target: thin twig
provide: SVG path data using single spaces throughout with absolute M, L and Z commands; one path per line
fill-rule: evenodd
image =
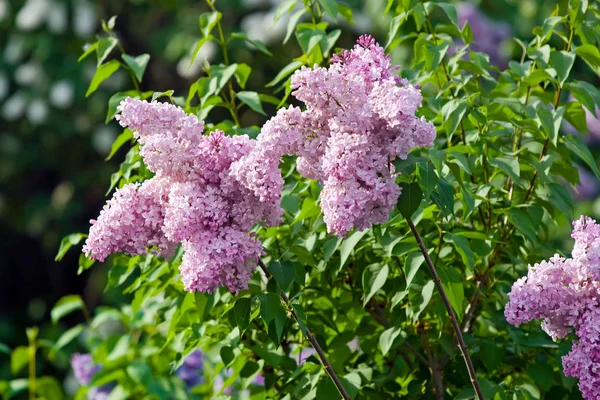
M 433 277 L 434 283 L 439 292 L 452 324 L 463 357 L 470 377 L 471 383 L 477 395 L 480 400 L 484 399 L 473 365 L 472 361 L 468 353 L 468 350 L 463 338 L 461 329 L 457 321 L 456 315 L 443 288 L 440 278 L 430 257 L 423 241 L 414 224 L 410 218 L 406 218 L 412 233 L 415 237 L 418 243 L 420 250 L 423 255 Z
M 343 386 L 340 380 L 333 369 L 321 347 L 307 326 L 305 334 L 308 340 L 317 353 L 318 356 L 326 371 L 330 377 L 343 399 L 348 400 L 351 398 Z M 290 302 L 288 297 L 284 291 L 280 291 L 280 296 L 287 306 L 296 322 L 301 326 L 299 318 L 294 309 L 290 306 Z M 258 259 L 258 265 L 269 279 L 271 274 L 261 259 Z

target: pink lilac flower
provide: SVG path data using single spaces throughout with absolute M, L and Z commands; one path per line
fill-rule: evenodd
M 588 399 L 600 400 L 600 394 L 597 390 L 600 384 L 600 226 L 591 218 L 583 216 L 575 222 L 572 237 L 575 241 L 571 259 L 556 255 L 549 260 L 529 267 L 528 275 L 515 282 L 509 295 L 509 301 L 505 309 L 505 316 L 510 323 L 516 326 L 535 319 L 542 319 L 542 329 L 555 340 L 564 337 L 573 331 L 577 338 L 570 353 L 563 357 L 563 366 L 565 375 L 577 377 L 579 381 L 579 387 L 584 397 Z
M 261 199 L 279 202 L 283 183 L 280 174 L 275 172 L 283 155 L 297 154 L 297 171 L 308 179 L 317 179 L 322 185 L 321 206 L 328 231 L 344 237 L 352 228 L 365 229 L 374 224 L 385 222 L 400 194 L 392 161 L 397 158 L 404 159 L 414 147 L 432 145 L 435 135 L 434 125 L 414 115 L 423 102 L 419 89 L 395 75 L 390 58 L 371 36 L 362 36 L 354 48 L 333 57 L 330 67 L 302 68 L 292 76 L 292 94 L 306 105 L 306 111 L 293 107 L 282 110 L 262 127 L 255 150 L 232 165 L 231 174 L 243 185 Z
M 80 385 L 88 386 L 93 378 L 102 368 L 100 365 L 94 364 L 93 357 L 89 354 L 85 354 L 75 353 L 71 360 L 71 365 L 76 379 Z M 88 400 L 103 400 L 107 399 L 112 389 L 112 385 L 105 385 L 101 387 L 93 387 L 88 389 L 87 396 Z
M 227 286 L 230 291 L 235 292 L 246 288 L 262 249 L 260 242 L 247 232 L 259 222 L 275 226 L 280 220 L 282 212 L 278 199 L 261 196 L 253 190 L 242 185 L 229 174 L 232 164 L 255 150 L 256 143 L 246 135 L 229 137 L 219 130 L 203 135 L 203 123 L 174 105 L 143 101 L 127 98 L 120 104 L 117 118 L 123 126 L 132 129 L 140 145 L 140 153 L 155 176 L 145 182 L 129 184 L 117 190 L 96 221 L 92 221 L 90 233 L 83 250 L 94 259 L 103 260 L 111 253 L 145 254 L 149 250 L 166 257 L 171 254 L 179 242 L 185 251 L 180 269 L 185 290 L 210 292 L 221 286 Z M 280 174 L 276 164 L 271 171 L 267 168 L 260 171 L 266 175 Z

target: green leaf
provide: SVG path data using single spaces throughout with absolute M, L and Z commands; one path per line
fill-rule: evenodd
M 79 244 L 82 239 L 87 238 L 87 235 L 82 233 L 74 233 L 76 234 L 71 234 L 64 237 L 61 242 L 57 255 L 55 257 L 54 261 L 61 261 L 64 256 L 72 246 Z
M 0 342 L 0 353 L 2 353 L 6 355 L 10 355 L 11 353 L 10 347 L 5 344 Z
M 589 131 L 586 120 L 586 113 L 580 102 L 571 102 L 566 104 L 565 109 L 564 117 L 578 132 L 585 133 L 589 133 Z
M 109 123 L 117 112 L 117 108 L 121 101 L 128 97 L 134 97 L 137 92 L 133 91 L 127 92 L 118 92 L 112 95 L 109 100 L 108 105 L 107 115 L 105 120 L 105 124 Z
M 529 239 L 534 242 L 537 242 L 537 230 L 529 217 L 527 213 L 520 209 L 516 208 L 511 208 L 508 212 L 508 217 L 510 222 L 522 233 Z
M 333 48 L 341 33 L 341 29 L 335 29 L 327 34 L 326 36 L 321 42 L 322 51 L 325 56 L 327 56 L 332 48 Z
M 435 286 L 434 282 L 430 279 L 422 288 L 418 304 L 413 304 L 414 312 L 413 319 L 415 321 L 417 321 L 419 316 L 429 303 L 432 297 Z
M 323 8 L 328 15 L 335 21 L 336 21 L 337 17 L 338 8 L 336 0 L 317 0 L 318 2 Z
M 352 8 L 349 7 L 341 3 L 338 3 L 337 8 L 338 13 L 351 24 L 355 24 L 354 23 L 352 12 Z
M 401 190 L 401 195 L 396 205 L 396 206 L 400 212 L 407 220 L 411 218 L 414 212 L 418 209 L 420 204 L 423 197 L 423 194 L 418 182 L 409 183 L 403 182 L 405 183 L 400 184 Z
M 76 310 L 85 310 L 85 305 L 82 299 L 79 295 L 68 295 L 63 297 L 56 303 L 51 311 L 51 318 L 53 323 L 55 324 L 63 317 L 67 315 Z
M 286 44 L 289 39 L 294 31 L 294 29 L 296 26 L 300 18 L 306 13 L 306 9 L 302 8 L 292 15 L 289 20 L 287 25 L 287 29 L 285 37 L 283 43 Z
M 112 60 L 105 64 L 100 65 L 97 70 L 89 86 L 85 96 L 88 97 L 96 91 L 101 83 L 107 79 L 115 72 L 120 68 L 120 63 L 116 60 Z
M 420 267 L 423 263 L 425 259 L 423 255 L 419 252 L 414 251 L 409 253 L 407 257 L 403 266 L 403 270 L 405 275 L 406 284 L 407 289 L 411 284 L 414 278 Z
M 61 335 L 52 348 L 49 354 L 50 359 L 54 358 L 55 354 L 59 351 L 64 347 L 70 343 L 82 333 L 85 327 L 81 324 L 79 324 L 74 327 L 66 331 Z
M 295 274 L 296 273 L 294 264 L 288 261 L 284 261 L 283 264 L 276 261 L 269 263 L 269 270 L 273 276 L 279 286 L 284 292 L 294 280 Z
M 584 44 L 576 48 L 576 52 L 577 56 L 581 57 L 596 74 L 600 76 L 600 52 L 596 46 L 591 44 Z
M 462 36 L 463 40 L 467 45 L 472 43 L 474 36 L 473 32 L 468 22 L 466 20 L 463 28 L 462 31 Z
M 356 231 L 349 237 L 343 240 L 340 250 L 340 268 L 343 267 L 348 258 L 353 251 L 355 247 L 362 238 L 367 232 L 367 230 L 362 231 Z
M 160 92 L 155 92 L 153 93 L 151 98 L 151 102 L 153 102 L 157 99 L 161 97 L 167 97 L 172 100 L 172 96 L 174 93 L 174 91 L 172 90 L 166 90 L 168 91 Z
M 302 307 L 300 304 L 292 304 L 291 306 L 296 313 L 296 314 L 298 318 L 298 323 L 300 328 L 304 335 L 308 334 L 307 333 L 307 319 Z
M 241 64 L 237 64 L 237 67 L 234 74 L 239 86 L 243 89 L 244 89 L 249 77 L 252 70 L 250 66 L 249 65 L 244 63 L 239 63 Z
M 260 295 L 261 303 L 261 315 L 264 321 L 269 328 L 269 336 L 276 345 L 279 345 L 287 319 L 287 314 L 282 306 L 280 297 L 276 294 L 272 293 L 268 293 Z
M 241 298 L 236 301 L 234 308 L 234 314 L 236 323 L 240 330 L 243 331 L 247 329 L 249 324 L 251 311 L 251 299 L 247 298 Z
M 451 184 L 450 184 L 444 179 L 440 179 L 437 184 L 437 193 L 435 192 L 431 194 L 431 197 L 436 204 L 438 206 L 445 216 L 454 215 L 454 190 Z
M 80 62 L 84 59 L 86 58 L 98 48 L 99 43 L 98 41 L 89 45 L 87 49 L 82 54 L 78 59 L 78 62 Z
M 139 82 L 142 82 L 143 76 L 150 58 L 150 54 L 142 54 L 136 57 L 133 57 L 123 53 L 122 58 L 125 62 L 132 70 L 135 76 Z
M 36 385 L 36 392 L 41 398 L 50 399 L 64 399 L 65 397 L 63 393 L 61 385 L 58 380 L 53 377 L 47 376 L 42 376 L 37 380 Z
M 115 140 L 112 145 L 110 154 L 106 157 L 105 161 L 106 161 L 110 160 L 121 147 L 126 143 L 132 140 L 133 138 L 133 132 L 127 128 L 115 139 Z
M 443 237 L 444 241 L 453 244 L 455 249 L 461 257 L 466 269 L 466 274 L 469 278 L 469 276 L 473 275 L 475 262 L 475 255 L 470 246 L 469 241 L 465 237 L 452 234 L 445 234 Z
M 11 371 L 13 375 L 17 375 L 24 367 L 28 365 L 29 359 L 29 350 L 27 346 L 18 346 L 12 351 L 11 356 Z
M 600 94 L 597 88 L 591 84 L 587 82 L 581 81 L 572 81 L 567 84 L 567 87 L 571 92 L 575 98 L 577 100 L 583 104 L 595 117 L 596 115 L 596 111 L 597 103 L 600 103 Z
M 214 28 L 222 18 L 222 14 L 217 11 L 213 11 L 209 12 L 206 12 L 200 15 L 199 20 L 200 31 L 205 38 L 209 37 L 211 33 Z
M 493 158 L 489 160 L 490 165 L 499 168 L 517 184 L 521 184 L 520 175 L 520 166 L 517 158 L 507 156 L 503 156 L 501 157 Z
M 566 107 L 562 106 L 554 111 L 550 111 L 542 106 L 539 110 L 538 113 L 542 127 L 555 147 L 557 144 L 559 131 L 562 123 L 563 117 Z
M 303 202 L 301 210 L 298 214 L 294 219 L 291 224 L 292 225 L 296 223 L 315 216 L 320 215 L 321 211 L 320 207 L 318 205 L 314 199 L 310 197 L 306 197 Z
M 221 90 L 226 86 L 230 79 L 234 76 L 238 66 L 237 64 L 232 64 L 228 66 L 221 65 L 217 66 L 213 66 L 210 71 L 210 77 L 209 86 L 212 86 L 210 94 L 215 93 Z M 203 98 L 204 101 L 207 100 Z
M 550 62 L 551 66 L 555 69 L 559 78 L 559 82 L 561 86 L 563 85 L 569 76 L 571 70 L 574 64 L 575 58 L 575 52 L 557 51 L 552 51 L 550 55 Z
M 598 179 L 600 179 L 600 171 L 594 157 L 587 146 L 579 136 L 572 135 L 565 137 L 565 143 L 570 152 L 574 154 L 583 160 L 592 170 Z
M 365 295 L 363 301 L 363 306 L 366 305 L 374 294 L 383 287 L 388 277 L 389 272 L 389 268 L 387 264 L 382 264 L 384 265 L 378 263 L 369 265 L 363 272 L 362 277 L 362 282 L 363 290 Z
M 188 64 L 188 69 L 192 66 L 199 52 L 206 42 L 210 41 L 212 38 L 212 36 L 207 36 L 209 37 L 204 37 L 198 40 L 198 41 L 191 56 L 189 66 Z
M 548 82 L 553 80 L 552 76 L 545 70 L 539 69 L 537 69 L 526 77 L 523 81 L 523 83 L 527 86 L 535 86 L 541 83 L 542 82 Z
M 396 37 L 399 28 L 402 24 L 407 18 L 408 14 L 406 12 L 402 12 L 397 16 L 393 18 L 390 22 L 390 25 L 388 29 L 388 39 L 385 48 L 388 49 Z
M 303 63 L 299 61 L 293 61 L 286 66 L 277 74 L 275 78 L 265 85 L 267 87 L 271 87 L 275 85 L 299 68 L 303 65 Z
M 445 104 L 442 108 L 441 112 L 444 123 L 448 136 L 451 137 L 456 130 L 462 120 L 464 116 L 468 106 L 466 101 L 461 101 L 457 99 L 452 99 Z
M 242 91 L 236 93 L 236 97 L 253 110 L 261 114 L 266 115 L 262 106 L 261 100 L 260 99 L 258 93 L 250 91 Z
M 382 354 L 384 357 L 388 353 L 398 336 L 403 332 L 401 328 L 395 326 L 390 328 L 389 328 L 382 333 L 379 339 L 379 343 L 381 348 Z
M 455 27 L 459 28 L 458 25 L 457 11 L 455 6 L 454 5 L 450 3 L 440 2 L 434 2 L 434 4 L 443 10 L 450 20 Z
M 198 315 L 198 323 L 200 324 L 206 319 L 210 312 L 215 302 L 214 299 L 214 294 L 208 294 L 201 292 L 196 292 L 194 293 L 196 308 Z
M 265 46 L 261 41 L 249 39 L 245 33 L 241 32 L 236 32 L 238 33 L 232 33 L 231 36 L 232 39 L 240 39 L 245 41 L 251 44 L 263 53 L 269 56 L 272 56 L 272 54 Z
M 299 43 L 302 49 L 304 54 L 307 54 L 326 37 L 326 32 L 322 30 L 316 29 L 303 29 L 296 32 L 296 36 Z
M 118 44 L 118 40 L 114 37 L 105 38 L 101 39 L 97 42 L 96 52 L 97 56 L 97 66 L 100 67 L 100 66 Z
M 237 355 L 233 348 L 228 346 L 225 346 L 220 349 L 220 355 L 223 362 L 225 368 L 229 367 L 234 361 Z
M 461 321 L 464 309 L 463 305 L 464 297 L 464 286 L 460 274 L 453 268 L 438 268 L 438 270 L 443 287 L 452 306 L 459 320 Z

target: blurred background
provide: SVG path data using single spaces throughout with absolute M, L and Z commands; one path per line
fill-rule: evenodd
M 115 92 L 130 89 L 130 79 L 124 74 L 116 73 L 86 100 L 85 93 L 96 68 L 94 56 L 77 63 L 85 45 L 101 32 L 101 21 L 118 14 L 115 29 L 126 51 L 131 54 L 149 53 L 151 57 L 141 90 L 165 91 L 172 88 L 177 96 L 186 96 L 189 85 L 203 75 L 202 62 L 219 63 L 221 55 L 213 43 L 207 43 L 201 49 L 194 63 L 190 66 L 191 54 L 200 36 L 198 16 L 209 9 L 203 1 L 167 0 L 92 1 L 88 0 L 0 0 L 0 342 L 12 347 L 27 342 L 25 327 L 36 325 L 42 329 L 42 336 L 50 337 L 62 330 L 50 324 L 49 311 L 56 300 L 69 293 L 80 293 L 89 307 L 119 302 L 117 293 L 103 293 L 107 270 L 97 266 L 77 276 L 80 244 L 59 262 L 54 261 L 62 236 L 76 232 L 88 233 L 89 219 L 97 216 L 105 201 L 111 173 L 117 169 L 127 150 L 123 149 L 109 161 L 105 161 L 113 141 L 121 131 L 114 120 L 105 125 L 108 98 Z M 261 39 L 275 56 L 270 57 L 241 45 L 232 49 L 236 60 L 250 64 L 253 70 L 248 89 L 264 92 L 264 85 L 300 51 L 293 37 L 286 45 L 282 44 L 289 18 L 285 13 L 276 24 L 273 20 L 279 0 L 217 0 L 217 8 L 224 13 L 224 26 L 231 31 L 244 31 L 252 39 Z M 476 50 L 489 53 L 492 62 L 503 68 L 512 59 L 520 59 L 520 49 L 512 37 L 527 41 L 534 26 L 550 14 L 558 3 L 542 0 L 488 1 L 458 4 L 460 23 L 468 19 L 474 34 Z M 369 32 L 385 44 L 390 18 L 384 15 L 387 0 L 345 1 L 353 10 L 354 25 L 343 25 L 338 47 L 350 47 L 358 35 Z M 577 200 L 576 216 L 582 213 L 600 217 L 600 183 L 587 170 L 581 169 L 581 184 L 574 193 Z M 596 156 L 600 155 L 600 122 L 590 113 L 588 119 L 590 135 L 586 137 Z M 412 47 L 401 45 L 394 48 L 392 57 L 399 63 L 410 62 Z M 597 85 L 597 78 L 590 69 L 576 71 L 578 78 Z M 242 116 L 242 125 L 260 124 L 264 121 L 251 112 Z M 9 374 L 8 357 L 0 353 L 0 380 Z M 564 228 L 556 233 L 566 237 L 570 229 L 565 220 Z M 564 126 L 565 133 L 578 134 L 572 127 Z

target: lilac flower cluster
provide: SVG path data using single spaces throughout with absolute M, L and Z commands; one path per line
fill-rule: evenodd
M 183 381 L 188 389 L 192 388 L 203 382 L 203 377 L 202 373 L 203 365 L 203 355 L 201 349 L 189 354 L 181 366 L 176 372 L 177 376 Z
M 406 158 L 409 151 L 417 146 L 431 146 L 435 137 L 435 126 L 414 115 L 422 102 L 421 90 L 394 75 L 390 58 L 371 36 L 362 36 L 353 50 L 344 52 L 334 57 L 329 68 L 315 67 L 311 69 L 304 67 L 294 74 L 291 82 L 294 96 L 306 105 L 305 112 L 294 106 L 281 110 L 263 126 L 254 150 L 233 164 L 232 175 L 243 185 L 264 201 L 279 201 L 283 183 L 281 176 L 277 169 L 282 155 L 297 154 L 297 170 L 305 177 L 318 180 L 322 185 L 321 206 L 328 231 L 344 237 L 353 227 L 363 230 L 375 223 L 385 222 L 401 191 L 395 181 L 395 173 L 392 162 L 395 158 Z
M 92 379 L 102 368 L 100 365 L 94 364 L 91 354 L 85 354 L 75 353 L 71 360 L 71 364 L 75 377 L 79 384 L 85 386 L 89 385 Z M 105 385 L 99 388 L 93 387 L 88 390 L 87 397 L 90 400 L 103 400 L 107 399 L 112 389 L 111 385 Z
M 562 358 L 565 375 L 577 377 L 579 381 L 579 388 L 586 399 L 600 400 L 600 393 L 597 389 L 600 385 L 600 226 L 591 218 L 582 216 L 574 225 L 572 236 L 575 240 L 572 258 L 564 258 L 556 255 L 549 260 L 529 267 L 528 275 L 516 281 L 509 295 L 510 300 L 504 312 L 508 322 L 517 326 L 534 319 L 543 319 L 542 327 L 554 340 L 564 337 L 573 330 L 578 339 L 573 345 L 571 352 Z
M 186 290 L 210 292 L 219 286 L 227 286 L 232 293 L 245 289 L 262 249 L 261 243 L 247 232 L 260 221 L 273 226 L 279 222 L 282 211 L 277 201 L 259 197 L 232 178 L 229 172 L 231 164 L 252 152 L 256 144 L 247 135 L 230 137 L 218 130 L 203 136 L 204 124 L 195 117 L 187 115 L 182 109 L 171 104 L 141 101 L 128 98 L 117 107 L 121 114 L 116 117 L 122 126 L 130 128 L 140 144 L 140 154 L 155 176 L 141 184 L 129 184 L 118 190 L 104 208 L 97 221 L 91 220 L 92 226 L 83 251 L 94 259 L 103 260 L 109 253 L 124 252 L 133 255 L 146 253 L 149 249 L 165 256 L 171 255 L 177 243 L 182 243 L 185 253 L 179 270 Z

